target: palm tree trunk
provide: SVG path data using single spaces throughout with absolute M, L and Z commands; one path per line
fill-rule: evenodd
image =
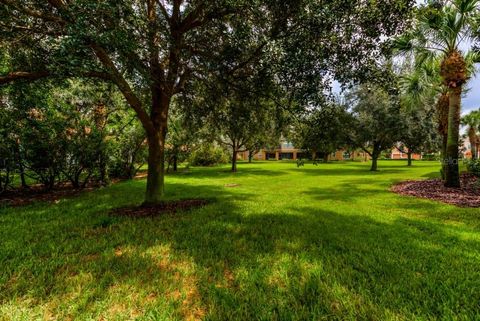
M 448 135 L 442 135 L 441 157 L 442 163 L 441 176 L 442 174 L 442 179 L 445 183 L 446 177 L 446 170 L 447 172 L 446 166 L 446 162 L 443 161 L 447 158 L 447 141 Z
M 449 95 L 448 91 L 444 91 L 438 100 L 436 105 L 437 113 L 438 126 L 438 130 L 442 139 L 441 152 L 442 168 L 441 170 L 442 180 L 445 181 L 446 169 L 446 163 L 442 160 L 446 159 L 446 155 L 448 132 L 448 121 L 449 99 Z
M 474 127 L 470 126 L 469 129 L 468 133 L 471 147 L 472 160 L 475 160 L 477 157 L 477 151 L 476 147 L 477 143 L 477 137 L 476 132 Z
M 450 89 L 449 102 L 448 125 L 448 134 L 446 150 L 446 156 L 444 160 L 445 170 L 446 168 L 445 179 L 445 187 L 460 187 L 459 166 L 458 161 L 459 139 L 460 112 L 461 104 L 461 100 L 462 86 L 458 86 Z

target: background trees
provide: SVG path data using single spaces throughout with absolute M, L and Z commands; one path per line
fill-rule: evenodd
M 371 83 L 367 83 L 354 88 L 347 96 L 347 103 L 352 109 L 353 120 L 352 133 L 350 138 L 354 144 L 366 152 L 372 159 L 371 171 L 377 171 L 377 162 L 381 152 L 392 147 L 395 142 L 399 141 L 403 126 L 398 98 L 388 92 L 379 86 Z
M 327 101 L 323 106 L 319 106 L 305 116 L 298 119 L 297 120 L 293 129 L 292 140 L 295 146 L 309 152 L 316 157 L 317 153 L 327 161 L 330 154 L 340 148 L 345 147 L 348 143 L 352 122 L 346 106 L 334 101 Z
M 164 188 L 164 161 L 169 110 L 173 97 L 184 91 L 190 80 L 207 78 L 213 73 L 235 74 L 241 72 L 244 67 L 255 64 L 258 58 L 268 54 L 278 58 L 277 72 L 284 91 L 307 100 L 324 81 L 323 76 L 332 71 L 337 77 L 345 79 L 364 73 L 369 61 L 374 61 L 383 40 L 402 31 L 413 0 L 390 0 L 379 3 L 360 1 L 349 2 L 332 0 L 325 3 L 311 0 L 305 1 L 160 1 L 150 0 L 118 1 L 67 1 L 59 0 L 43 2 L 24 0 L 18 1 L 0 0 L 0 32 L 1 46 L 9 48 L 9 60 L 0 77 L 0 85 L 17 80 L 31 81 L 51 77 L 93 77 L 115 84 L 141 123 L 147 135 L 149 168 L 145 203 L 157 203 L 161 201 Z
M 446 124 L 448 121 L 446 111 L 448 111 L 448 103 L 444 104 L 443 94 L 440 90 L 439 85 L 439 77 L 435 76 L 436 60 L 431 60 L 419 65 L 412 64 L 407 60 L 402 67 L 399 76 L 399 89 L 401 110 L 401 119 L 403 123 L 403 129 L 400 136 L 400 143 L 396 145 L 403 153 L 407 153 L 408 157 L 408 165 L 411 166 L 411 158 L 413 153 L 419 154 L 423 152 L 429 152 L 436 151 L 442 146 L 442 158 L 446 148 L 447 128 Z

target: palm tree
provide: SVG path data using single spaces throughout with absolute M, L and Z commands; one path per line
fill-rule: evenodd
M 462 45 L 468 46 L 474 38 L 475 25 L 480 8 L 480 0 L 446 0 L 441 3 L 437 1 L 429 1 L 427 5 L 419 10 L 415 24 L 415 28 L 396 41 L 396 48 L 404 52 L 415 52 L 419 62 L 437 58 L 441 59 L 439 74 L 443 85 L 446 89 L 438 101 L 438 105 L 441 115 L 448 95 L 448 108 L 447 139 L 443 160 L 445 173 L 445 187 L 460 187 L 458 159 L 461 100 L 464 85 L 470 77 L 473 69 L 467 65 L 480 62 L 480 54 L 470 49 L 465 53 L 460 50 Z
M 431 59 L 423 59 L 419 61 L 418 57 L 407 57 L 414 61 L 406 60 L 404 64 L 406 66 L 402 72 L 400 80 L 401 103 L 407 110 L 420 109 L 418 108 L 428 109 L 428 106 L 434 106 L 436 112 L 437 130 L 442 140 L 441 145 L 441 158 L 444 159 L 446 155 L 446 151 L 448 130 L 448 116 L 449 100 L 448 91 L 446 87 L 442 85 L 442 81 L 440 75 L 440 65 L 441 61 L 436 56 Z M 444 179 L 445 169 L 442 165 L 442 179 Z
M 471 145 L 472 159 L 476 159 L 477 157 L 477 152 L 478 154 L 476 147 L 479 140 L 477 133 L 480 129 L 480 110 L 476 110 L 478 111 L 473 111 L 466 115 L 462 118 L 462 124 L 469 127 L 468 128 L 467 134 L 469 138 L 469 140 Z

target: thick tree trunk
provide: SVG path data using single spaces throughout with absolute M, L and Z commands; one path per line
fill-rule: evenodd
M 152 205 L 160 203 L 164 194 L 164 173 L 165 167 L 164 160 L 165 152 L 164 148 L 165 138 L 160 132 L 155 135 L 148 135 L 148 142 L 149 151 L 148 160 L 148 166 L 147 185 L 144 205 Z
M 409 150 L 409 152 L 407 152 L 408 162 L 407 166 L 412 166 L 412 154 Z
M 232 154 L 232 159 L 231 163 L 232 163 L 231 171 L 233 172 L 237 172 L 237 155 L 238 151 L 235 149 L 233 149 Z
M 249 151 L 248 160 L 249 163 L 252 163 L 253 158 L 253 154 L 252 151 Z
M 449 102 L 448 127 L 448 135 L 446 151 L 446 156 L 444 162 L 446 171 L 445 176 L 445 187 L 460 187 L 458 156 L 459 144 L 459 132 L 460 116 L 461 100 L 462 86 L 450 89 Z
M 151 115 L 151 119 L 153 120 L 153 131 L 147 131 L 148 151 L 148 166 L 147 185 L 144 206 L 153 205 L 161 203 L 163 198 L 164 192 L 165 166 L 165 144 L 167 129 L 168 112 L 172 95 L 168 95 L 152 88 L 153 100 Z
M 381 151 L 379 150 L 380 146 L 377 144 L 375 144 L 371 155 L 372 159 L 372 162 L 370 171 L 377 171 L 378 169 L 378 158 L 380 155 Z
M 372 162 L 370 171 L 377 171 L 378 167 L 378 155 L 372 155 Z
M 328 163 L 329 157 L 329 153 L 325 153 L 323 156 L 323 161 L 324 163 Z

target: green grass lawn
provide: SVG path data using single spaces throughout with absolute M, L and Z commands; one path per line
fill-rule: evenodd
M 205 208 L 160 217 L 141 219 L 108 217 L 107 212 L 112 208 L 141 203 L 146 181 L 125 182 L 55 204 L 38 203 L 27 207 L 0 209 L 0 320 L 196 320 L 480 320 L 480 210 L 459 208 L 435 202 L 400 196 L 388 191 L 392 183 L 407 179 L 421 179 L 438 176 L 439 165 L 434 162 L 415 162 L 411 169 L 403 161 L 380 161 L 378 173 L 369 172 L 369 163 L 337 163 L 314 165 L 308 164 L 301 168 L 290 162 L 240 163 L 238 174 L 228 173 L 228 166 L 212 168 L 191 168 L 189 172 L 170 175 L 167 179 L 167 199 L 206 198 L 215 200 Z M 225 187 L 226 184 L 240 184 L 236 187 Z

